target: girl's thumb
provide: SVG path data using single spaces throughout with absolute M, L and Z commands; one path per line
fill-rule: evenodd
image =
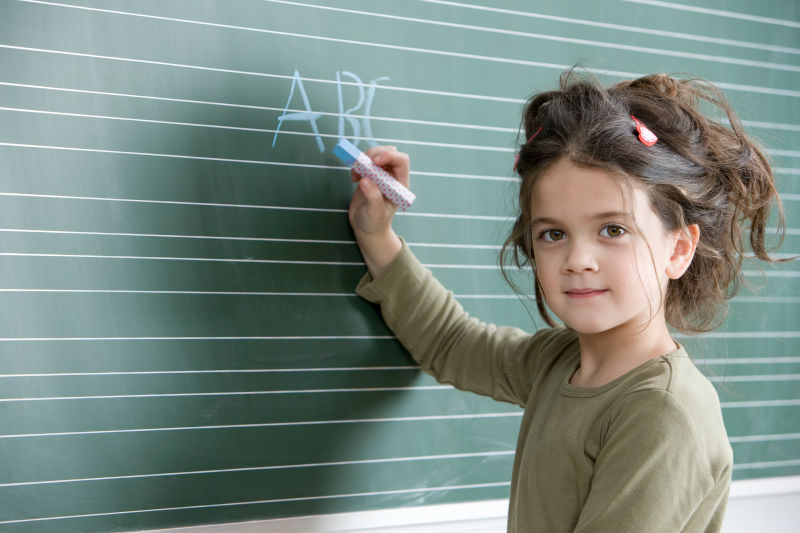
M 375 183 L 371 179 L 367 178 L 362 178 L 359 182 L 359 186 L 370 204 L 383 204 L 383 195 Z

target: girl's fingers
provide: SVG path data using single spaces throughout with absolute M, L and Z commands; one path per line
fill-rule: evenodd
M 372 147 L 365 151 L 364 153 L 374 161 L 375 157 L 382 153 L 387 152 L 397 152 L 396 146 L 385 145 L 380 146 Z
M 406 187 L 410 189 L 410 167 L 408 154 L 403 152 L 399 152 L 395 146 L 377 146 L 368 149 L 365 153 L 375 164 L 385 170 Z M 357 183 L 361 178 L 355 171 L 351 169 L 351 180 Z
M 410 186 L 409 171 L 410 173 L 409 157 L 406 153 L 397 151 L 395 147 L 391 146 L 387 147 L 375 147 L 378 148 L 386 148 L 383 150 L 377 151 L 374 156 L 370 156 L 375 164 L 381 167 L 389 173 L 402 184 L 408 188 Z
M 377 146 L 376 147 L 372 147 L 366 150 L 364 153 L 366 155 L 375 162 L 375 158 L 385 151 L 397 151 L 395 146 Z M 360 180 L 360 175 L 351 168 L 351 177 L 352 181 L 356 182 Z

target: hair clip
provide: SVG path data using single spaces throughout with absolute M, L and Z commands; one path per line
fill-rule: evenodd
M 638 132 L 638 137 L 641 142 L 648 147 L 654 145 L 658 141 L 658 137 L 643 123 L 634 116 L 632 114 L 631 117 L 634 121 Z
M 543 128 L 543 126 L 540 126 L 527 140 L 525 144 L 527 144 L 531 142 L 539 133 Z M 515 171 L 517 167 L 520 156 L 520 153 L 518 149 L 515 159 L 514 164 L 512 170 Z

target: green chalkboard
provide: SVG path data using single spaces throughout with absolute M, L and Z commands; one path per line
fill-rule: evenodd
M 514 215 L 515 185 L 511 170 L 522 104 L 532 92 L 552 87 L 563 69 L 579 63 L 608 83 L 654 71 L 692 73 L 719 83 L 774 161 L 790 228 L 781 254 L 800 254 L 800 13 L 796 3 L 731 2 L 723 12 L 706 0 L 671 6 L 649 0 L 556 2 L 301 0 L 74 0 L 61 2 L 3 0 L 0 11 L 0 530 L 14 532 L 118 531 L 502 498 L 507 496 L 520 409 L 441 386 L 419 371 L 371 306 L 353 294 L 364 269 L 345 214 L 353 188 L 348 172 L 330 151 L 341 135 L 365 147 L 389 143 L 410 154 L 416 205 L 396 218 L 397 231 L 470 312 L 487 321 L 534 330 L 541 326 L 501 280 L 496 256 Z M 775 267 L 747 264 L 748 288 L 733 302 L 727 325 L 715 334 L 682 339 L 718 388 L 736 459 L 735 480 L 800 474 L 800 267 L 795 261 Z

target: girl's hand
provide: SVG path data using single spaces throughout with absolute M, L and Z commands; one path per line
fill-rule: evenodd
M 352 197 L 349 209 L 349 219 L 352 227 L 357 237 L 361 235 L 374 235 L 387 233 L 391 228 L 391 221 L 398 207 L 385 198 L 373 181 L 367 178 L 363 179 L 351 168 L 351 179 L 359 184 Z M 409 189 L 409 158 L 407 154 L 400 152 L 393 146 L 379 146 L 368 149 L 365 153 L 376 165 L 380 166 Z
M 358 183 L 349 207 L 349 219 L 366 264 L 374 280 L 397 255 L 402 247 L 402 243 L 392 229 L 391 222 L 398 207 L 386 199 L 372 180 L 363 178 L 351 169 L 352 180 Z M 376 165 L 380 166 L 406 187 L 410 188 L 409 177 L 409 158 L 407 154 L 400 152 L 393 146 L 379 146 L 368 149 L 365 153 Z

